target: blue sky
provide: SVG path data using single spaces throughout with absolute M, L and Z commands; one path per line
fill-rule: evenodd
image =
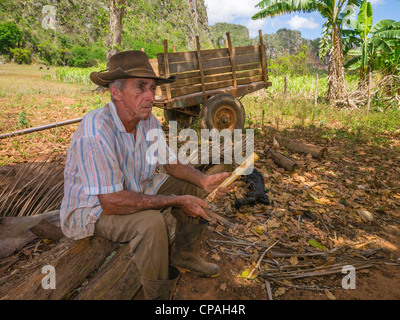
M 326 21 L 317 13 L 307 13 L 309 14 L 298 13 L 260 20 L 251 20 L 251 16 L 259 10 L 255 6 L 261 0 L 205 0 L 207 8 L 209 23 L 211 25 L 218 22 L 224 22 L 240 24 L 245 26 L 249 29 L 251 38 L 258 35 L 258 30 L 261 29 L 263 33 L 274 33 L 281 28 L 291 29 L 300 31 L 303 37 L 309 39 L 314 39 L 320 37 L 322 29 L 322 24 Z M 383 19 L 392 19 L 396 21 L 400 21 L 400 0 L 370 0 L 373 8 L 374 24 Z

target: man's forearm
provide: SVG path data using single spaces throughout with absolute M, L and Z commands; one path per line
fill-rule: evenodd
M 190 165 L 188 165 L 182 164 L 178 162 L 177 164 L 168 164 L 164 166 L 165 169 L 168 174 L 173 176 L 178 179 L 194 184 L 199 187 L 204 188 L 204 184 L 206 176 L 206 175 L 201 172 Z
M 169 207 L 178 205 L 179 198 L 175 196 L 151 195 L 147 195 L 134 192 L 130 191 L 123 190 L 115 193 L 109 194 L 98 195 L 99 200 L 103 210 L 103 213 L 107 215 L 110 214 L 115 214 L 119 215 L 130 214 L 140 211 L 154 209 L 161 209 Z

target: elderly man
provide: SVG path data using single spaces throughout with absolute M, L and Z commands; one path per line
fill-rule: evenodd
M 133 258 L 141 274 L 145 297 L 149 299 L 167 299 L 171 296 L 179 274 L 172 266 L 206 277 L 213 277 L 219 275 L 219 267 L 202 259 L 198 254 L 206 224 L 204 219 L 208 218 L 204 208 L 208 208 L 208 203 L 200 199 L 201 189 L 211 193 L 230 173 L 206 175 L 190 166 L 179 163 L 174 155 L 168 152 L 164 138 L 159 135 L 157 142 L 166 148 L 158 148 L 157 163 L 145 159 L 150 142 L 146 140 L 147 134 L 151 129 L 161 129 L 160 123 L 152 113 L 156 85 L 173 82 L 175 78 L 156 77 L 146 54 L 140 51 L 128 51 L 118 53 L 111 57 L 108 71 L 93 72 L 90 77 L 95 84 L 105 87 L 109 87 L 112 101 L 100 109 L 89 112 L 84 118 L 73 136 L 68 150 L 65 172 L 64 197 L 61 208 L 61 219 L 62 229 L 66 236 L 75 239 L 98 235 L 117 242 L 129 242 Z M 175 246 L 170 265 L 169 260 L 167 231 L 165 221 L 160 210 L 172 206 L 172 213 L 177 221 L 175 237 Z M 161 162 L 167 174 L 158 173 L 156 169 Z M 219 197 L 226 193 L 228 189 L 220 188 Z

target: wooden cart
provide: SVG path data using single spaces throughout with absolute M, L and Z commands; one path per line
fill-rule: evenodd
M 184 121 L 192 116 L 200 117 L 200 127 L 210 129 L 215 128 L 219 130 L 228 129 L 243 128 L 245 121 L 245 110 L 239 99 L 245 95 L 272 85 L 268 80 L 268 73 L 265 49 L 262 38 L 262 33 L 260 29 L 259 34 L 260 44 L 254 46 L 232 47 L 229 33 L 227 33 L 227 48 L 208 50 L 201 50 L 198 36 L 196 37 L 197 51 L 168 53 L 168 42 L 164 39 L 164 52 L 157 55 L 159 75 L 167 77 L 174 75 L 178 78 L 176 82 L 161 86 L 162 98 L 156 98 L 154 105 L 163 109 L 167 121 L 176 120 L 180 122 Z

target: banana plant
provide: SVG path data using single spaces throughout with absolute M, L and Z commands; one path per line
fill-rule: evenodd
M 365 83 L 365 78 L 367 74 L 377 68 L 387 68 L 383 65 L 393 62 L 399 61 L 400 47 L 400 23 L 393 20 L 387 19 L 382 20 L 373 25 L 373 10 L 370 2 L 363 0 L 358 16 L 358 20 L 353 20 L 349 22 L 352 29 L 344 29 L 342 33 L 344 46 L 344 53 L 354 57 L 346 63 L 345 67 L 350 70 L 354 70 L 359 69 L 359 84 Z M 398 67 L 398 63 L 392 65 Z
M 324 25 L 324 36 L 320 48 L 324 55 L 329 51 L 328 86 L 327 96 L 329 100 L 339 100 L 343 98 L 345 91 L 345 84 L 343 68 L 343 56 L 342 52 L 343 48 L 342 41 L 342 22 L 346 9 L 350 6 L 357 7 L 361 5 L 361 0 L 262 0 L 255 6 L 261 10 L 254 15 L 253 14 L 252 19 L 263 19 L 269 17 L 273 17 L 296 12 L 310 13 L 308 12 L 318 12 L 326 21 Z

